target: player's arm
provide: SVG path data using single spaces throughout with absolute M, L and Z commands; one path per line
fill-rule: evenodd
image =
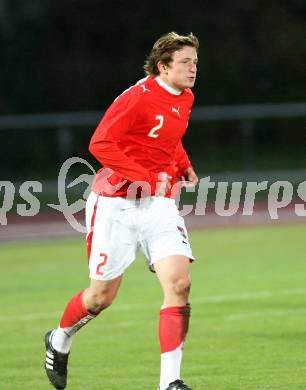
M 184 186 L 188 187 L 189 186 L 195 186 L 198 182 L 198 178 L 194 170 L 186 152 L 183 146 L 181 141 L 180 141 L 176 149 L 175 158 L 175 162 L 178 169 L 178 175 L 180 176 Z
M 104 166 L 113 170 L 117 176 L 121 177 L 130 181 L 144 181 L 154 186 L 158 179 L 157 174 L 146 169 L 135 162 L 130 158 L 119 148 L 118 144 L 122 138 L 133 125 L 139 113 L 142 94 L 136 92 L 133 93 L 127 92 L 117 98 L 108 109 L 105 114 L 94 133 L 89 144 L 89 150 L 98 161 Z

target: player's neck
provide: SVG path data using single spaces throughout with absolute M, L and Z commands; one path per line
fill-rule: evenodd
M 159 85 L 163 88 L 168 92 L 175 95 L 179 95 L 183 92 L 172 87 L 160 78 L 160 76 L 157 76 L 155 79 Z

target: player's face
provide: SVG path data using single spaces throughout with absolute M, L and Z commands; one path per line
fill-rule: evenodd
M 197 53 L 195 48 L 189 46 L 185 46 L 180 50 L 174 52 L 172 56 L 172 62 L 166 66 L 162 66 L 160 76 L 162 80 L 172 87 L 178 90 L 182 91 L 187 88 L 193 88 L 196 79 L 197 67 Z

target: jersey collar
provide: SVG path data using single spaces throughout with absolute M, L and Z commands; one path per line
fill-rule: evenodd
M 161 79 L 158 75 L 155 79 L 159 85 L 163 88 L 168 92 L 174 95 L 181 95 L 182 92 L 175 89 L 170 86 L 162 80 Z

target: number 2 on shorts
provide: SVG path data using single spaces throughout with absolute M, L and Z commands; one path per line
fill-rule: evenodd
M 96 270 L 96 274 L 99 275 L 103 275 L 103 271 L 102 273 L 101 269 L 106 263 L 108 258 L 107 254 L 103 253 L 100 253 L 100 257 L 104 258 L 103 259 L 103 261 L 98 264 Z

